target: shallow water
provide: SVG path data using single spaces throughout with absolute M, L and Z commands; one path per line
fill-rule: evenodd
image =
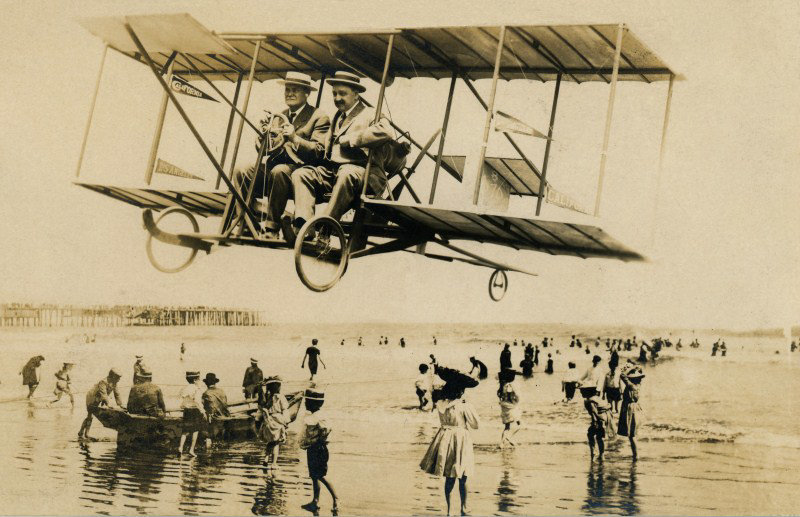
M 468 357 L 475 354 L 489 366 L 491 377 L 466 395 L 481 415 L 481 427 L 475 433 L 476 473 L 469 481 L 469 507 L 474 514 L 793 514 L 799 506 L 800 433 L 798 429 L 800 354 L 792 357 L 779 340 L 727 339 L 729 351 L 726 358 L 710 358 L 709 340 L 700 336 L 703 349 L 665 350 L 663 363 L 647 367 L 641 395 L 645 418 L 638 441 L 640 460 L 632 462 L 628 442 L 620 439 L 610 442 L 604 463 L 590 462 L 585 436 L 587 418 L 580 403 L 560 404 L 560 374 L 544 375 L 539 367 L 533 379 L 518 381 L 524 421 L 515 450 L 500 450 L 497 445 L 502 427 L 495 395 L 499 329 L 491 333 L 460 329 L 436 328 L 439 345 L 432 347 L 430 329 L 393 327 L 388 348 L 376 346 L 381 328 L 279 327 L 269 328 L 146 328 L 98 329 L 95 344 L 63 343 L 73 331 L 33 329 L 0 332 L 5 359 L 0 367 L 0 423 L 5 441 L 0 477 L 4 481 L 3 514 L 309 514 L 300 507 L 312 497 L 304 455 L 296 444 L 299 422 L 293 424 L 276 473 L 262 470 L 263 446 L 253 442 L 223 443 L 193 459 L 169 452 L 117 450 L 114 433 L 95 421 L 91 434 L 99 440 L 80 445 L 75 436 L 85 413 L 82 393 L 115 365 L 126 375 L 120 383 L 129 386 L 134 354 L 143 353 L 172 408 L 186 369 L 216 372 L 232 401 L 241 399 L 240 381 L 251 355 L 257 356 L 266 375 L 282 374 L 287 392 L 304 387 L 308 377 L 299 367 L 311 334 L 320 338 L 325 369 L 317 380 L 326 390 L 326 411 L 333 427 L 329 476 L 341 499 L 341 514 L 443 514 L 442 480 L 419 472 L 418 463 L 438 425 L 433 415 L 414 410 L 416 366 L 434 352 L 441 364 L 468 369 Z M 19 399 L 25 392 L 16 373 L 29 356 L 44 354 L 43 381 L 32 404 Z M 61 361 L 77 362 L 72 374 L 77 406 L 72 411 L 65 399 L 52 409 L 47 407 Z M 562 353 L 555 355 L 557 371 L 574 357 L 582 371 L 592 357 L 565 345 L 570 339 L 556 335 Z M 516 335 L 538 343 L 542 335 L 514 331 Z M 330 513 L 330 500 L 323 489 L 322 514 Z M 180 341 L 189 349 L 183 362 L 178 356 Z M 511 347 L 515 363 L 522 359 L 522 349 Z M 402 334 L 409 346 L 402 350 L 396 343 Z M 354 346 L 359 332 L 363 334 L 365 347 Z

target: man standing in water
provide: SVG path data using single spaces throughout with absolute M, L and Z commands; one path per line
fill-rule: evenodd
M 257 359 L 250 357 L 251 366 L 246 369 L 243 380 L 243 391 L 246 399 L 257 399 L 260 404 L 263 400 L 263 389 L 262 382 L 264 378 L 262 370 L 259 368 Z
M 307 348 L 301 365 L 301 369 L 305 367 L 306 358 L 308 358 L 308 367 L 311 373 L 310 380 L 313 380 L 317 372 L 318 365 L 317 363 L 318 359 L 326 370 L 326 366 L 319 356 L 320 356 L 320 351 L 317 347 L 318 341 L 315 337 L 312 341 L 312 346 Z
M 143 380 L 142 373 L 148 369 L 143 362 L 143 355 L 136 355 L 136 361 L 134 365 L 133 380 L 133 384 L 140 384 Z
M 111 400 L 110 396 L 113 395 L 117 405 L 121 408 L 123 407 L 117 384 L 122 375 L 113 367 L 109 372 L 106 378 L 101 380 L 96 384 L 87 392 L 86 396 L 87 416 L 83 422 L 79 431 L 78 436 L 78 440 L 89 439 L 88 433 L 92 423 L 93 417 L 98 407 L 111 405 Z

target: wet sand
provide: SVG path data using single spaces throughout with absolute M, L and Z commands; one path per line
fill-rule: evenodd
M 493 337 L 438 334 L 439 346 L 410 328 L 405 334 L 407 349 L 396 346 L 399 335 L 390 336 L 390 346 L 377 347 L 377 337 L 364 332 L 365 347 L 355 347 L 356 336 L 315 329 L 327 367 L 318 380 L 326 389 L 326 411 L 333 426 L 329 475 L 339 494 L 342 515 L 444 514 L 443 480 L 419 472 L 418 463 L 437 427 L 436 416 L 413 409 L 415 366 L 433 352 L 444 365 L 468 368 L 468 356 L 475 354 L 490 367 L 490 378 L 466 395 L 481 415 L 481 428 L 474 433 L 477 472 L 469 481 L 469 506 L 472 514 L 791 514 L 800 504 L 796 467 L 800 462 L 800 434 L 796 430 L 799 361 L 748 348 L 737 357 L 731 341 L 725 362 L 708 359 L 710 340 L 701 351 L 664 352 L 674 357 L 648 369 L 641 400 L 647 417 L 639 441 L 640 460 L 633 463 L 626 439 L 610 442 L 604 463 L 590 461 L 584 434 L 588 423 L 581 404 L 554 404 L 560 397 L 560 375 L 542 375 L 545 352 L 533 380 L 519 381 L 525 426 L 513 451 L 496 447 L 502 427 L 495 396 L 498 347 Z M 307 377 L 299 365 L 311 335 L 294 329 L 173 328 L 169 329 L 98 329 L 96 343 L 64 346 L 65 330 L 4 332 L 0 338 L 7 357 L 0 370 L 0 423 L 5 440 L 0 475 L 4 481 L 3 510 L 10 514 L 310 514 L 300 507 L 312 497 L 303 451 L 296 446 L 300 423 L 293 424 L 275 474 L 262 470 L 263 446 L 252 442 L 225 443 L 194 459 L 157 451 L 117 451 L 114 434 L 95 421 L 91 433 L 100 440 L 80 445 L 75 435 L 86 412 L 80 392 L 74 412 L 64 400 L 58 408 L 42 407 L 56 383 L 53 374 L 62 361 L 74 359 L 74 390 L 81 392 L 101 378 L 112 364 L 121 368 L 129 385 L 134 353 L 144 353 L 170 405 L 175 407 L 185 368 L 216 372 L 232 401 L 240 399 L 240 381 L 251 354 L 260 358 L 265 375 L 282 374 L 286 392 L 304 387 Z M 8 400 L 25 394 L 16 373 L 28 356 L 40 353 L 47 358 L 34 404 Z M 587 363 L 588 359 L 562 343 L 555 369 L 570 356 Z M 330 513 L 330 500 L 323 489 L 321 514 Z M 179 361 L 179 342 L 187 342 L 187 359 Z M 515 363 L 522 359 L 522 349 L 511 347 Z

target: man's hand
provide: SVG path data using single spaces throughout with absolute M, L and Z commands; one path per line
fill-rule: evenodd
M 291 124 L 284 124 L 282 127 L 282 132 L 288 142 L 296 143 L 297 136 L 295 130 L 294 126 Z

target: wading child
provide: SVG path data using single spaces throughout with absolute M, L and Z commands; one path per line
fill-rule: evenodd
M 611 416 L 611 406 L 597 395 L 595 395 L 584 400 L 586 409 L 590 416 L 590 424 L 587 431 L 587 434 L 591 457 L 594 458 L 595 454 L 595 443 L 597 444 L 598 450 L 598 459 L 602 462 L 604 450 L 604 438 L 613 438 L 616 434 L 613 427 Z
M 55 375 L 57 380 L 55 389 L 54 390 L 55 399 L 48 404 L 49 405 L 57 403 L 61 398 L 63 394 L 67 394 L 69 398 L 71 406 L 74 408 L 74 397 L 71 391 L 71 381 L 69 373 L 74 363 L 65 362 L 60 370 Z
M 266 453 L 263 465 L 273 468 L 276 466 L 281 444 L 285 443 L 288 431 L 288 425 L 296 419 L 299 408 L 299 402 L 292 411 L 286 398 L 281 392 L 282 379 L 278 376 L 267 378 L 264 382 L 266 387 L 265 404 L 256 415 L 256 419 L 262 422 L 258 435 L 266 442 Z
M 199 382 L 200 375 L 199 371 L 186 371 L 186 379 L 189 385 L 182 388 L 180 393 L 181 407 L 183 411 L 182 432 L 179 445 L 179 454 L 183 454 L 184 447 L 188 434 L 192 435 L 190 446 L 188 453 L 191 456 L 196 456 L 195 452 L 195 448 L 199 432 L 205 428 L 207 420 L 202 397 L 204 391 Z
M 312 481 L 313 489 L 313 497 L 312 501 L 302 506 L 306 510 L 314 512 L 319 511 L 320 482 L 324 485 L 332 497 L 332 512 L 338 512 L 338 500 L 333 486 L 326 478 L 328 468 L 329 452 L 327 447 L 328 437 L 332 430 L 329 423 L 317 413 L 324 403 L 324 393 L 317 390 L 307 389 L 304 396 L 305 400 L 305 407 L 309 414 L 305 418 L 305 429 L 299 446 L 307 451 L 307 460 L 309 475 Z
M 425 364 L 419 364 L 419 370 L 420 374 L 417 378 L 415 382 L 416 393 L 419 400 L 419 409 L 423 410 L 429 401 L 428 397 L 430 396 L 431 386 L 431 381 L 430 376 L 428 373 L 429 367 Z
M 500 375 L 504 377 L 504 382 L 502 390 L 499 396 L 500 402 L 501 418 L 504 425 L 504 429 L 501 435 L 501 447 L 508 445 L 513 447 L 515 444 L 512 440 L 521 427 L 521 411 L 519 407 L 519 397 L 515 388 L 514 380 L 517 372 L 513 370 L 503 370 Z

